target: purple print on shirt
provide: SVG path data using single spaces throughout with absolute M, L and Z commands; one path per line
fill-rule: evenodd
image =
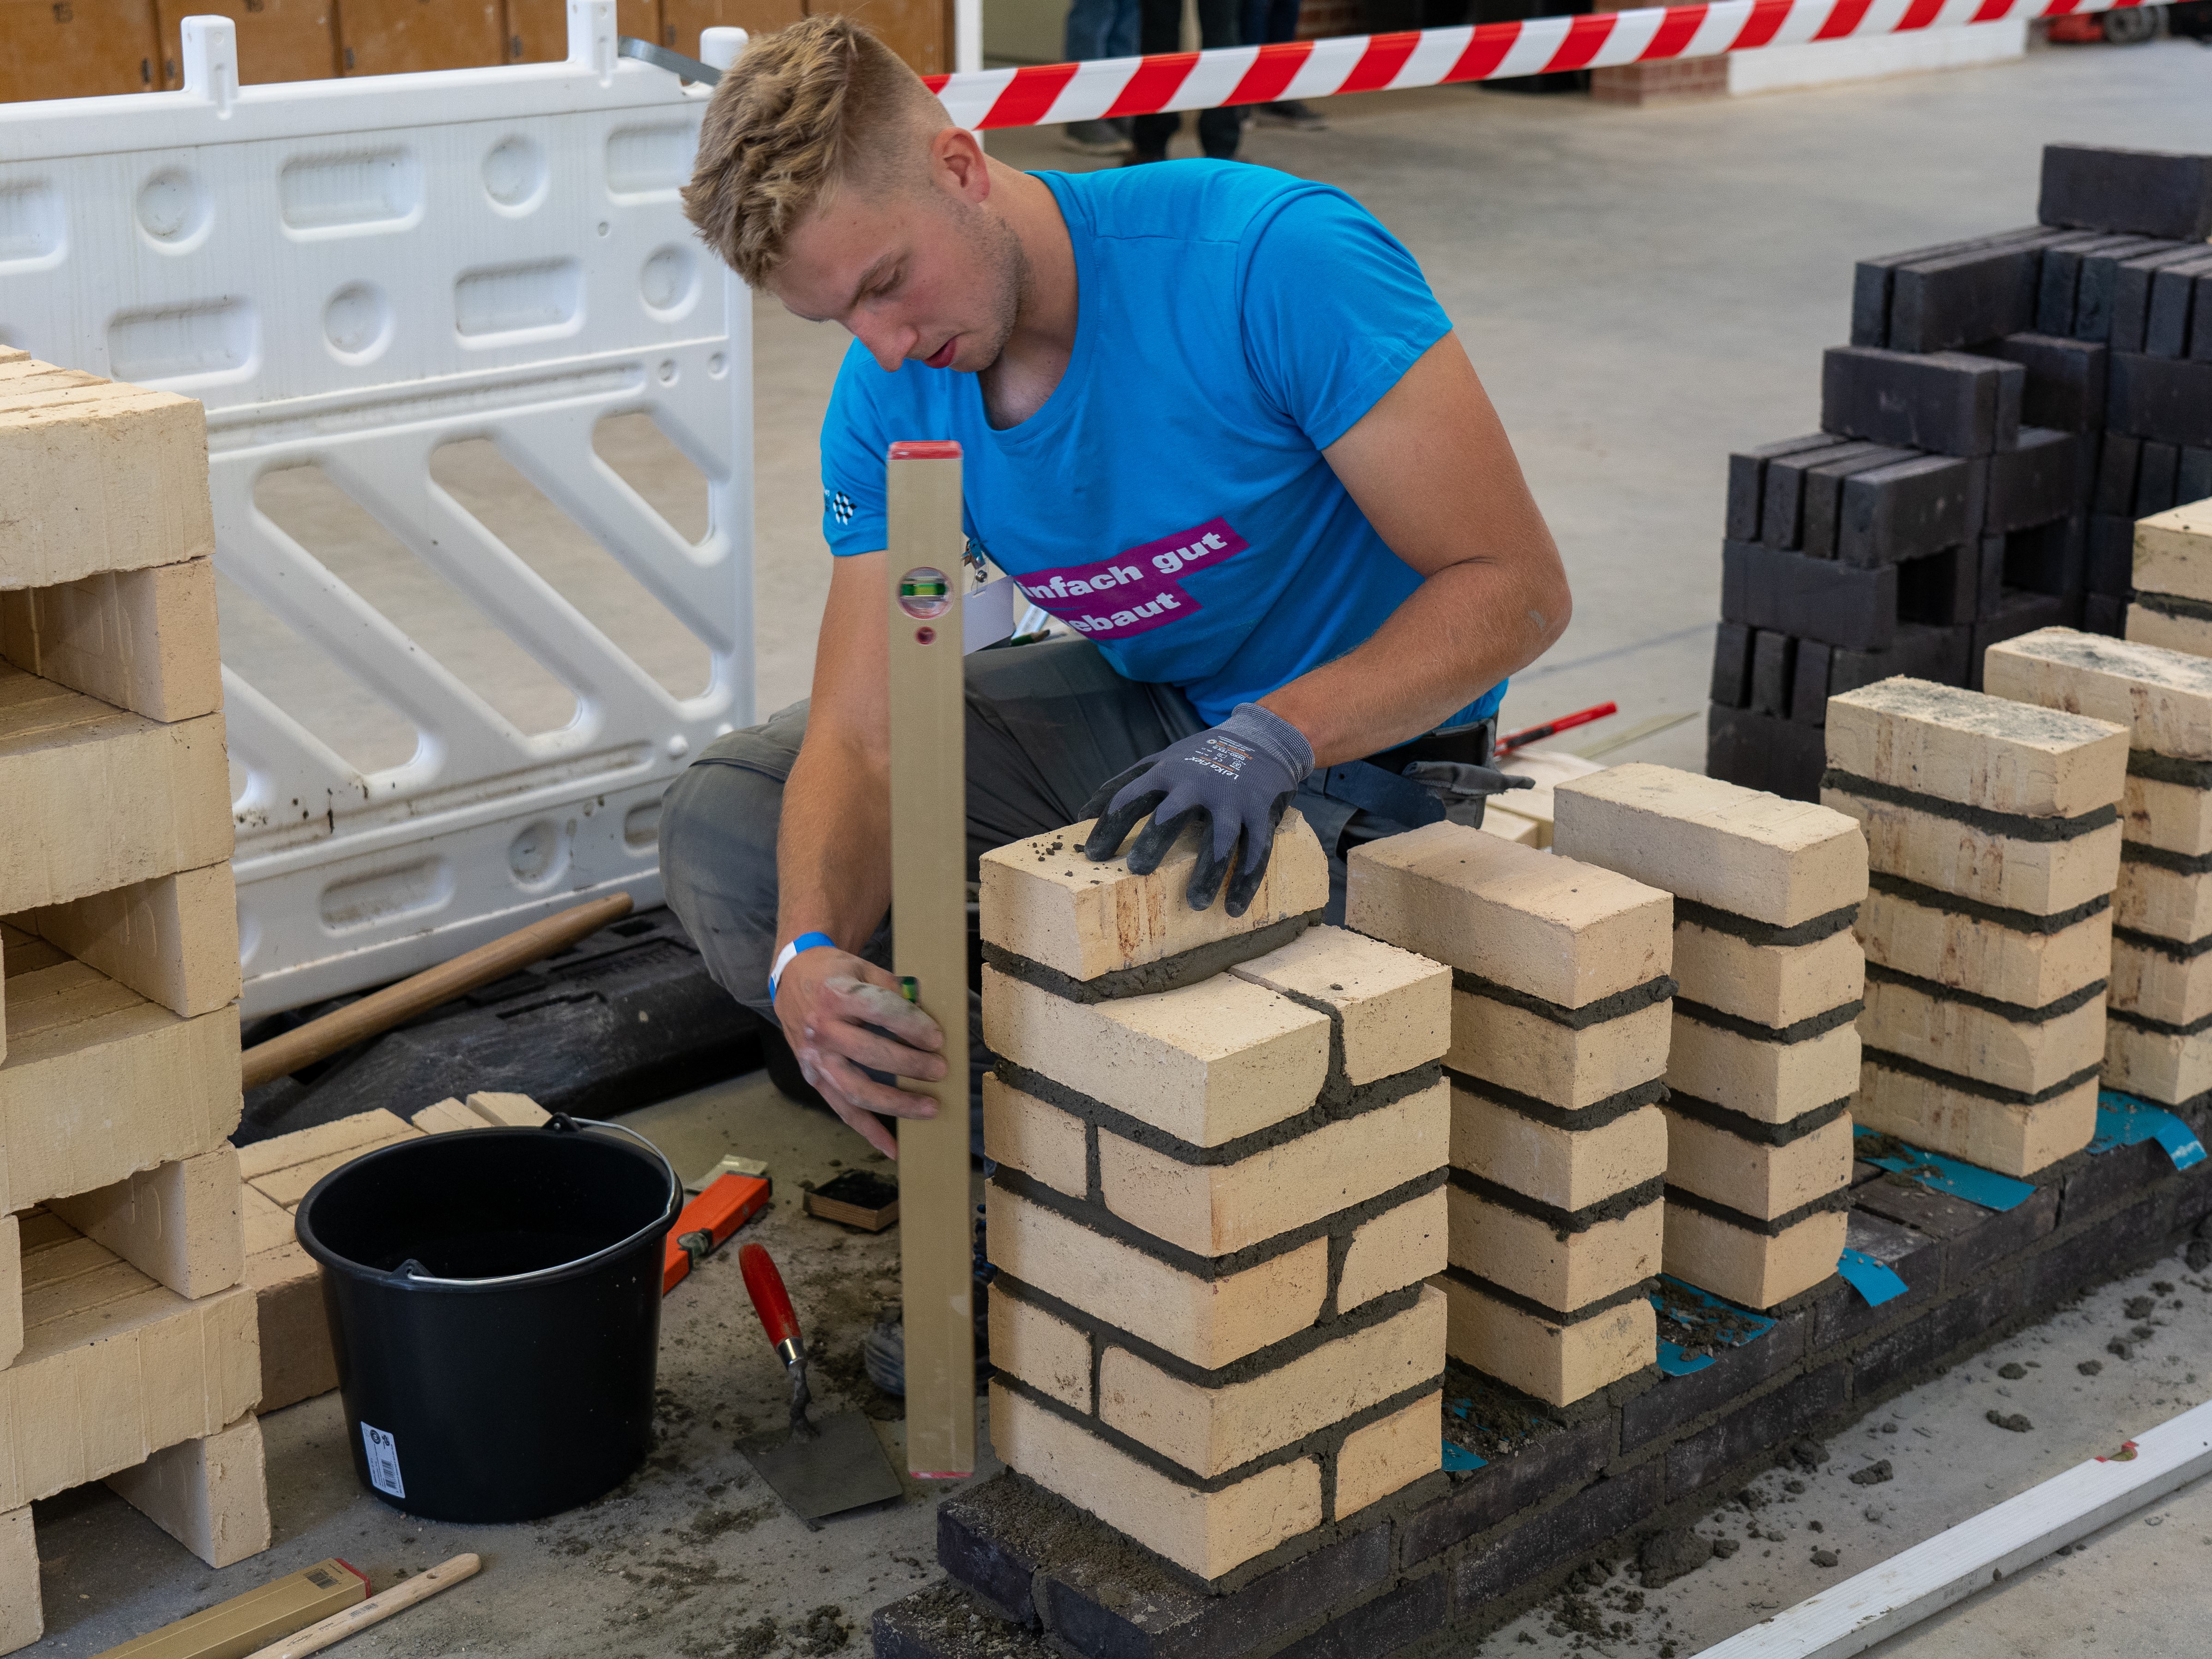
M 1185 571 L 1218 564 L 1249 545 L 1220 516 L 1189 530 L 1131 548 L 1112 558 L 1097 562 L 1052 568 L 1016 575 L 1015 582 L 1028 599 L 1086 637 L 1103 641 L 1120 641 L 1161 626 L 1201 609 L 1176 579 Z

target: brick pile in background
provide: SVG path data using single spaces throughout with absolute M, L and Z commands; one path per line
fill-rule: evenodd
M 2124 840 L 2112 926 L 2111 977 L 2103 1076 L 2107 1086 L 2168 1106 L 2191 1103 L 2212 1090 L 2212 661 L 2160 647 L 2048 629 L 2007 643 L 1990 658 L 1989 685 L 1996 695 L 2113 721 L 2128 728 L 2130 749 L 2120 819 Z
M 255 1404 L 260 1379 L 253 1294 L 245 1285 L 239 1157 L 227 1141 L 241 1113 L 237 938 L 204 415 L 197 402 L 60 369 L 0 348 L 0 494 L 9 523 L 0 549 L 0 1652 L 34 1641 L 42 1629 L 32 1501 L 100 1478 L 215 1567 L 265 1549 L 271 1535 Z
M 2126 638 L 2199 656 L 2212 656 L 2212 500 L 2193 500 L 2141 521 L 2135 527 L 2133 562 L 2135 591 L 2127 615 Z
M 1087 823 L 995 850 L 982 860 L 983 1022 L 995 1069 L 984 1081 L 985 1152 L 999 1164 L 988 1188 L 992 1444 L 1006 1465 L 1206 1584 L 1264 1559 L 1316 1548 L 1344 1521 L 1439 1470 L 1445 1303 L 1424 1280 L 1443 1266 L 1448 1095 L 1439 1069 L 1449 1016 L 1446 971 L 1408 952 L 1313 921 L 1328 900 L 1328 867 L 1314 833 L 1293 813 L 1280 826 L 1268 875 L 1244 917 L 1190 910 L 1183 896 L 1195 854 L 1188 841 L 1148 877 L 1081 856 Z
M 2198 159 L 2051 145 L 2045 152 L 2040 226 L 1861 261 L 1855 276 L 1850 345 L 1829 349 L 1823 366 L 1820 430 L 1731 457 L 1722 608 L 1710 709 L 1707 770 L 1715 776 L 1809 800 L 1823 763 L 1820 730 L 1828 697 L 1897 675 L 1976 688 L 1988 646 L 2044 626 L 2065 625 L 2119 635 L 2130 589 L 2131 520 L 2212 492 L 2212 258 L 2200 225 L 2212 216 L 2212 171 Z
M 1667 1139 L 1655 1103 L 1663 1097 L 1669 1019 L 1672 907 L 1666 895 L 1627 878 L 1446 822 L 1358 848 L 1350 858 L 1346 925 L 1451 967 L 1449 1073 L 1451 1080 L 1450 1266 L 1439 1282 L 1450 1299 L 1450 1357 L 1553 1407 L 1571 1404 L 1653 1364 L 1657 1330 L 1645 1283 L 1659 1269 Z
M 1832 700 L 1826 729 L 1829 765 L 1821 799 L 1862 823 L 1874 876 L 1858 931 L 1868 957 L 1862 1084 L 1852 1109 L 1858 1123 L 2010 1176 L 2027 1176 L 2085 1146 L 2092 1138 L 2105 1042 L 2106 908 L 2119 875 L 2127 730 L 2114 723 L 1902 678 Z
M 1858 1084 L 1863 957 L 1851 929 L 1868 884 L 1865 842 L 1855 821 L 1839 812 L 1659 765 L 1622 766 L 1559 787 L 1554 848 L 1560 854 L 1623 873 L 1674 895 L 1673 974 L 1678 984 L 1668 1067 L 1665 1272 L 1749 1308 L 1771 1309 L 1830 1279 L 1844 1247 L 1853 1155 L 1850 1101 Z

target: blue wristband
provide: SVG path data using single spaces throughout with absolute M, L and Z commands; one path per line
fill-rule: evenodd
M 775 958 L 769 977 L 771 1005 L 773 1005 L 781 974 L 791 960 L 802 952 L 821 947 L 836 948 L 836 940 L 821 932 L 808 932 L 799 936 L 785 945 Z

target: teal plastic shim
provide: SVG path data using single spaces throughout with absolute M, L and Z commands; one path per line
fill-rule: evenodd
M 1934 1189 L 1951 1194 L 1993 1211 L 2005 1212 L 2027 1200 L 2036 1190 L 2033 1185 L 1938 1154 L 1908 1147 L 1911 1158 L 1871 1157 L 1863 1150 L 1863 1143 L 1879 1132 L 1860 1126 L 1854 1132 L 1862 1146 L 1856 1156 L 1889 1171 L 1905 1173 Z
M 1905 1293 L 1909 1286 L 1893 1270 L 1859 1249 L 1846 1248 L 1842 1253 L 1838 1272 L 1856 1290 L 1869 1306 L 1879 1306 Z
M 2169 1110 L 2117 1091 L 2099 1091 L 2096 1132 L 2088 1150 L 2096 1155 L 2148 1139 L 2154 1140 L 2166 1151 L 2176 1170 L 2185 1170 L 2204 1160 L 2207 1152 L 2185 1121 Z
M 1740 1346 L 1765 1334 L 1774 1327 L 1776 1321 L 1740 1308 L 1670 1276 L 1664 1276 L 1672 1293 L 1669 1297 L 1650 1297 L 1653 1308 L 1681 1324 L 1693 1326 L 1701 1322 L 1696 1311 L 1700 1306 L 1726 1316 L 1725 1319 L 1716 1318 L 1711 1340 L 1723 1346 Z M 1711 1353 L 1691 1354 L 1680 1344 L 1662 1337 L 1657 1343 L 1656 1365 L 1664 1376 L 1692 1375 L 1716 1363 Z
M 1449 1441 L 1443 1443 L 1442 1468 L 1446 1473 L 1469 1472 L 1486 1467 L 1486 1461 L 1466 1449 Z

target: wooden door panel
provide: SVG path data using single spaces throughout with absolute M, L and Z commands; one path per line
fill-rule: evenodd
M 927 76 L 945 72 L 950 67 L 945 49 L 947 0 L 809 0 L 809 14 L 841 13 L 852 16 L 884 41 L 918 73 Z
M 119 94 L 149 90 L 160 84 L 159 47 L 153 0 L 0 0 L 0 102 Z
M 550 62 L 565 58 L 567 49 L 566 0 L 507 0 L 507 62 Z M 660 0 L 617 0 L 617 33 L 653 41 L 661 41 Z
M 342 72 L 349 76 L 411 72 L 495 64 L 507 60 L 502 0 L 337 0 Z
M 662 9 L 662 44 L 688 55 L 697 55 L 702 31 L 708 27 L 738 27 L 756 36 L 799 21 L 805 14 L 802 0 L 663 0 Z
M 231 17 L 236 27 L 241 83 L 253 84 L 330 78 L 338 73 L 335 0 L 156 0 L 163 57 L 159 72 L 164 86 L 172 90 L 181 87 L 181 21 L 185 16 L 218 15 Z

